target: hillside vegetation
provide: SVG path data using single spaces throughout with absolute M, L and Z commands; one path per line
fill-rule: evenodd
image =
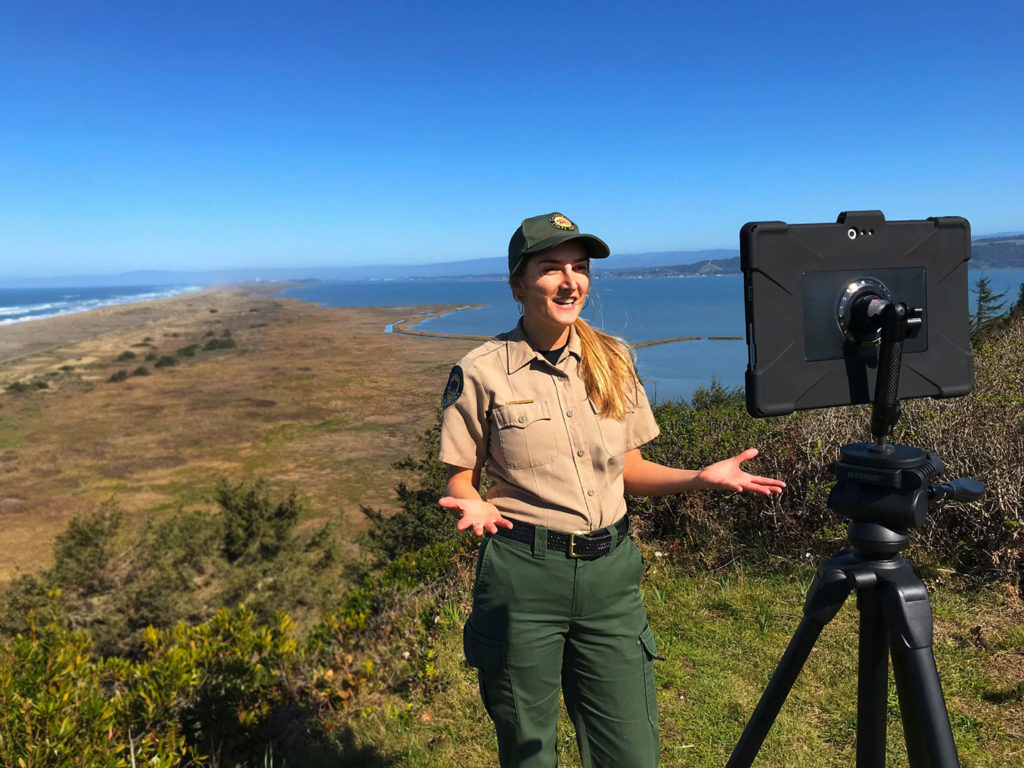
M 435 505 L 445 478 L 435 457 L 438 425 L 422 434 L 420 451 L 399 464 L 409 479 L 397 490 L 402 512 L 389 517 L 367 506 L 362 562 L 338 562 L 330 526 L 301 530 L 303 496 L 275 493 L 267 482 L 226 480 L 216 490 L 217 513 L 184 511 L 138 532 L 125 532 L 115 504 L 73 522 L 56 542 L 53 568 L 17 581 L 3 596 L 0 650 L 0 764 L 27 766 L 473 766 L 494 764 L 493 734 L 476 696 L 474 673 L 461 662 L 461 626 L 468 612 L 475 542 L 455 533 L 451 519 Z M 786 479 L 788 491 L 777 499 L 706 493 L 652 500 L 628 499 L 647 569 L 643 588 L 663 659 L 657 666 L 664 766 L 723 765 L 796 623 L 815 563 L 843 547 L 845 523 L 825 507 L 832 478 L 826 467 L 844 443 L 867 439 L 868 416 L 864 408 L 832 409 L 765 421 L 747 418 L 738 394 L 713 386 L 688 402 L 657 406 L 662 435 L 645 450 L 655 460 L 695 467 L 755 444 L 761 451 L 753 470 Z M 1024 316 L 1019 312 L 978 334 L 976 392 L 965 399 L 906 402 L 896 441 L 937 451 L 951 476 L 971 475 L 986 483 L 986 498 L 976 505 L 937 505 L 908 553 L 933 594 L 938 662 L 963 765 L 1018 767 L 1024 759 L 1024 614 L 1021 597 L 1024 562 Z M 765 766 L 821 766 L 853 763 L 856 618 L 852 600 L 820 642 L 758 761 Z M 563 765 L 578 764 L 565 718 L 559 728 Z M 900 761 L 898 710 L 890 696 L 890 748 Z

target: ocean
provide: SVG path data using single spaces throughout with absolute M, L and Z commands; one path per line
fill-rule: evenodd
M 0 326 L 49 317 L 86 311 L 102 307 L 149 301 L 200 290 L 200 286 L 118 286 L 114 287 L 68 287 L 12 289 L 0 288 Z
M 663 401 L 690 398 L 695 390 L 716 380 L 727 388 L 742 387 L 747 356 L 745 340 L 710 340 L 709 336 L 745 336 L 741 275 L 712 277 L 630 279 L 598 277 L 592 282 L 591 297 L 581 316 L 589 322 L 632 343 L 682 336 L 700 336 L 700 341 L 681 341 L 637 349 L 638 369 L 652 400 Z M 481 309 L 465 310 L 426 320 L 414 327 L 424 331 L 492 335 L 512 328 L 519 318 L 505 279 L 466 279 L 440 280 L 394 280 L 313 283 L 286 291 L 280 295 L 331 306 L 415 306 L 429 304 L 484 305 Z M 969 283 L 972 288 L 980 275 L 987 274 L 996 293 L 1005 291 L 1006 308 L 1017 300 L 1024 269 L 970 272 Z

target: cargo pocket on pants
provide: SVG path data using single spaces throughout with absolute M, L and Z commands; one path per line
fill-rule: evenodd
M 496 725 L 512 726 L 518 722 L 518 717 L 513 686 L 506 658 L 506 646 L 504 642 L 488 638 L 475 630 L 469 619 L 464 628 L 464 652 L 467 663 L 478 670 L 479 689 L 485 709 Z
M 642 658 L 644 679 L 645 683 L 647 708 L 649 720 L 652 726 L 656 728 L 658 723 L 656 689 L 654 678 L 653 662 L 657 655 L 657 649 L 655 639 L 648 624 L 641 633 L 638 641 L 643 651 Z

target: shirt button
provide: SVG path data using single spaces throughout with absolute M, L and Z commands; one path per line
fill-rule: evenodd
M 586 452 L 582 449 L 577 450 L 577 454 L 579 457 L 583 457 L 585 453 Z
M 521 416 L 517 419 L 520 423 L 524 423 L 526 421 L 526 417 L 525 416 Z
M 569 418 L 570 417 L 574 416 L 574 412 L 573 410 L 569 410 L 566 414 Z
M 594 494 L 596 492 L 592 489 L 591 489 L 587 491 L 587 495 L 592 497 Z

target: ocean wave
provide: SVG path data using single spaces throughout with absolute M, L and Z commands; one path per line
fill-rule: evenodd
M 186 286 L 164 289 L 149 289 L 136 293 L 125 293 L 104 297 L 82 298 L 76 301 L 47 301 L 0 307 L 0 326 L 58 316 L 83 312 L 106 307 L 157 300 L 202 290 L 202 286 Z M 66 294 L 63 298 L 70 298 Z

